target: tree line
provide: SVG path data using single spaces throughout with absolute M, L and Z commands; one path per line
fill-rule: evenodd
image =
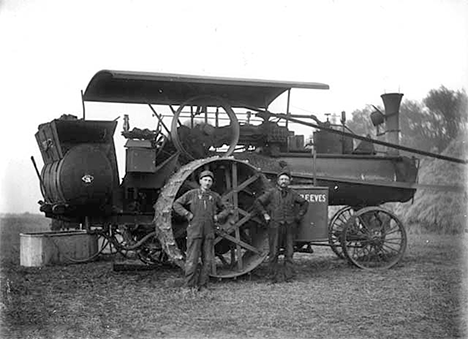
M 450 90 L 443 86 L 439 88 L 430 90 L 426 96 L 421 102 L 413 100 L 406 100 L 404 99 L 400 107 L 400 144 L 409 147 L 424 151 L 439 153 L 443 152 L 452 140 L 467 133 L 468 113 L 468 96 L 464 90 Z M 361 135 L 368 135 L 373 138 L 377 138 L 376 129 L 371 123 L 370 114 L 376 109 L 371 106 L 352 112 L 352 118 L 347 124 L 350 129 L 355 133 Z M 376 107 L 382 112 L 384 112 L 383 105 Z

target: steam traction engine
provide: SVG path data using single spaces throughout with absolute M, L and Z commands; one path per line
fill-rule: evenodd
M 277 171 L 288 165 L 293 176 L 293 187 L 309 200 L 309 210 L 299 228 L 295 250 L 307 251 L 311 245 L 328 245 L 339 256 L 362 268 L 389 268 L 399 261 L 406 249 L 406 232 L 397 217 L 378 205 L 386 202 L 407 201 L 413 197 L 417 171 L 415 160 L 401 156 L 396 152 L 379 154 L 370 141 L 347 131 L 343 120 L 340 126 L 320 121 L 314 116 L 298 116 L 291 114 L 288 106 L 284 114 L 273 113 L 267 108 L 281 93 L 288 92 L 293 88 L 328 89 L 326 84 L 282 82 L 115 71 L 99 71 L 91 80 L 83 96 L 83 101 L 143 104 L 149 106 L 155 121 L 153 129 L 130 128 L 129 116 L 124 115 L 122 136 L 125 140 L 125 175 L 120 182 L 114 140 L 117 121 L 86 120 L 67 115 L 39 126 L 36 137 L 44 163 L 39 177 L 43 198 L 40 209 L 47 217 L 66 222 L 81 223 L 85 229 L 104 237 L 120 253 L 134 252 L 147 264 L 169 261 L 183 267 L 187 223 L 172 212 L 173 201 L 188 190 L 198 186 L 198 174 L 207 168 L 215 174 L 213 190 L 219 193 L 231 212 L 216 232 L 215 247 L 216 260 L 211 275 L 218 278 L 234 277 L 250 272 L 268 256 L 268 240 L 265 222 L 252 210 L 254 199 L 275 183 Z M 389 123 L 398 123 L 397 116 L 401 94 L 383 96 Z M 312 148 L 305 146 L 305 136 L 296 134 L 290 128 L 293 124 L 316 128 Z M 343 206 L 328 222 L 328 205 Z M 362 139 L 355 148 L 353 139 Z M 397 131 L 399 126 L 392 126 L 390 130 Z

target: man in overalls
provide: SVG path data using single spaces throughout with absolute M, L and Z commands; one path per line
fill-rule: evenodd
M 185 287 L 192 288 L 204 289 L 208 287 L 209 275 L 214 259 L 214 239 L 215 223 L 227 216 L 229 212 L 225 207 L 219 194 L 210 189 L 214 180 L 214 174 L 210 171 L 206 170 L 200 173 L 199 182 L 200 188 L 190 190 L 176 200 L 173 205 L 174 211 L 187 219 L 189 223 L 187 229 L 187 244 L 185 268 Z M 197 268 L 200 257 L 202 264 L 199 277 L 197 273 Z
M 291 176 L 287 168 L 278 173 L 276 187 L 269 190 L 259 197 L 255 202 L 255 207 L 263 216 L 268 225 L 269 247 L 269 272 L 272 284 L 281 280 L 281 272 L 278 263 L 280 248 L 284 248 L 284 280 L 288 282 L 293 280 L 295 276 L 293 257 L 294 248 L 293 248 L 298 224 L 307 211 L 308 206 L 308 202 L 295 191 L 289 187 L 291 180 Z

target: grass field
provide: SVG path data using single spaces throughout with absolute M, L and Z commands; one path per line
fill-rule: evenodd
M 463 338 L 467 337 L 468 296 L 467 285 L 468 270 L 466 257 L 468 242 L 465 236 L 410 233 L 407 252 L 400 264 L 389 270 L 374 272 L 359 270 L 338 259 L 329 248 L 316 248 L 315 254 L 297 254 L 298 278 L 296 282 L 271 285 L 264 279 L 266 268 L 263 264 L 250 275 L 236 280 L 213 282 L 211 292 L 185 293 L 174 284 L 182 276 L 179 269 L 167 268 L 149 271 L 113 271 L 112 259 L 76 265 L 27 268 L 19 266 L 19 233 L 48 228 L 48 221 L 40 216 L 3 216 L 1 227 L 1 338 Z

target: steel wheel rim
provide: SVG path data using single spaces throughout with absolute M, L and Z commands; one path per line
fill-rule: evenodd
M 332 250 L 340 259 L 346 259 L 342 249 L 341 244 L 341 235 L 345 226 L 347 222 L 352 216 L 354 213 L 354 209 L 350 206 L 345 206 L 336 212 L 330 221 L 329 226 L 328 240 Z

